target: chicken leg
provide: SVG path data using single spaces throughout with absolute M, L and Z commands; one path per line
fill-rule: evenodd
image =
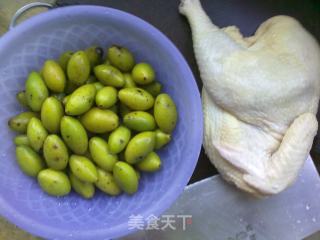
M 204 117 L 204 148 L 210 160 L 226 180 L 233 183 L 241 189 L 257 196 L 269 195 L 279 193 L 293 183 L 309 153 L 318 125 L 315 115 L 317 111 L 320 92 L 320 51 L 318 43 L 295 19 L 287 16 L 278 16 L 268 19 L 259 27 L 254 35 L 248 38 L 244 38 L 236 27 L 232 26 L 222 29 L 213 24 L 202 8 L 199 0 L 182 0 L 179 9 L 181 14 L 185 15 L 189 21 L 191 27 L 195 54 L 203 84 L 202 96 Z

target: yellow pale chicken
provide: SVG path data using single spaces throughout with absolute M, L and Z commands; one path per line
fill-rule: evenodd
M 238 188 L 258 196 L 262 196 L 276 194 L 284 190 L 294 182 L 308 155 L 318 128 L 317 120 L 315 115 L 317 111 L 320 91 L 320 50 L 318 44 L 311 34 L 307 32 L 299 22 L 293 18 L 286 16 L 275 16 L 262 23 L 253 36 L 247 38 L 243 37 L 237 27 L 233 26 L 220 28 L 211 21 L 202 8 L 199 0 L 182 0 L 179 9 L 181 14 L 186 16 L 191 26 L 194 50 L 203 83 L 202 96 L 205 128 L 204 137 L 204 146 L 206 153 L 211 161 L 226 180 L 235 184 Z

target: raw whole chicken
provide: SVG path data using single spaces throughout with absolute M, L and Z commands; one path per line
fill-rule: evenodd
M 279 193 L 294 182 L 308 155 L 317 131 L 318 124 L 315 115 L 317 111 L 320 91 L 320 51 L 318 43 L 300 24 L 297 20 L 287 16 L 275 16 L 262 23 L 253 36 L 244 38 L 235 26 L 220 28 L 213 24 L 202 8 L 199 0 L 182 0 L 179 9 L 181 14 L 186 15 L 191 27 L 195 54 L 203 83 L 202 96 L 204 119 L 204 148 L 210 160 L 226 180 L 233 183 L 239 188 L 257 196 L 265 196 Z

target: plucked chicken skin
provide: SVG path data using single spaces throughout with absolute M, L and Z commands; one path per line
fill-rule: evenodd
M 262 196 L 276 194 L 284 190 L 294 182 L 308 155 L 318 128 L 317 120 L 315 115 L 317 111 L 320 91 L 320 50 L 318 44 L 311 34 L 307 32 L 299 22 L 292 17 L 284 16 L 275 16 L 262 23 L 253 36 L 247 38 L 243 37 L 237 27 L 233 26 L 221 28 L 213 24 L 202 8 L 199 0 L 182 0 L 179 9 L 181 14 L 186 16 L 191 26 L 194 50 L 203 83 L 202 96 L 204 119 L 204 148 L 210 160 L 218 170 L 224 179 L 235 184 L 239 188 L 257 196 Z

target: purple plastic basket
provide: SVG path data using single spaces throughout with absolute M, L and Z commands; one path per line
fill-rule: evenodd
M 192 73 L 183 57 L 174 45 L 160 32 L 151 25 L 136 17 L 121 11 L 103 7 L 89 6 L 71 6 L 52 10 L 34 17 L 16 27 L 0 39 L 0 77 L 1 81 L 0 94 L 2 98 L 0 106 L 1 131 L 0 174 L 0 214 L 11 222 L 31 233 L 45 238 L 67 240 L 65 239 L 87 240 L 110 239 L 129 234 L 132 230 L 128 230 L 128 220 L 130 215 L 140 215 L 145 218 L 152 214 L 159 215 L 171 205 L 183 190 L 192 174 L 198 158 L 201 147 L 203 130 L 201 104 L 199 92 Z M 146 61 L 152 64 L 156 71 L 157 78 L 164 86 L 164 91 L 170 94 L 176 102 L 179 114 L 179 121 L 173 135 L 171 143 L 159 153 L 163 161 L 163 169 L 155 174 L 142 174 L 138 193 L 133 196 L 122 195 L 118 197 L 111 197 L 98 192 L 93 200 L 84 200 L 74 193 L 68 196 L 59 198 L 51 197 L 42 192 L 35 180 L 22 174 L 15 161 L 15 148 L 12 140 L 14 135 L 7 127 L 8 118 L 22 110 L 16 102 L 15 94 L 24 88 L 24 82 L 30 70 L 39 70 L 45 60 L 51 58 L 56 59 L 63 51 L 82 49 L 94 44 L 105 47 L 113 43 L 128 47 L 134 53 L 137 61 Z

